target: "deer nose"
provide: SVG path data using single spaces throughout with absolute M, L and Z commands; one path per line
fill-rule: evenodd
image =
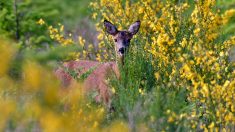
M 119 51 L 121 54 L 124 54 L 124 50 L 125 52 L 124 48 L 120 48 Z

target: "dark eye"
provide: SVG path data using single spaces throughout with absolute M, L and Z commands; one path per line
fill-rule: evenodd
M 130 43 L 130 39 L 128 39 L 127 42 Z
M 115 42 L 117 42 L 117 39 L 114 39 Z

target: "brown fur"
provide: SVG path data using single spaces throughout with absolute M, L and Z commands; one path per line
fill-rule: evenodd
M 57 77 L 58 77 L 64 87 L 68 87 L 75 79 L 63 68 L 68 68 L 69 70 L 74 71 L 76 72 L 78 77 L 85 73 L 91 68 L 95 68 L 92 72 L 92 73 L 88 75 L 88 76 L 84 81 L 84 87 L 83 87 L 86 93 L 97 91 L 99 93 L 98 94 L 95 98 L 96 102 L 102 103 L 100 102 L 102 102 L 107 105 L 110 106 L 111 100 L 110 101 L 111 97 L 112 94 L 110 90 L 106 80 L 108 79 L 109 75 L 110 75 L 114 74 L 118 79 L 120 76 L 116 62 L 111 62 L 101 63 L 94 61 L 80 60 L 82 61 L 73 61 L 67 62 L 63 64 L 63 67 L 58 68 L 55 72 Z
M 125 41 L 129 39 L 129 40 L 132 39 L 133 36 L 130 32 L 126 31 L 118 31 L 118 33 L 112 37 L 115 39 L 118 39 L 125 40 Z

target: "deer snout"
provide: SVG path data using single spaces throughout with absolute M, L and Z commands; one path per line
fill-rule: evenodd
M 123 47 L 119 49 L 118 52 L 123 55 L 125 51 L 125 49 Z

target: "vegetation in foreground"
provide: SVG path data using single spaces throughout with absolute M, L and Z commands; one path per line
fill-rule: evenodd
M 115 1 L 101 0 L 89 3 L 93 13 L 91 17 L 98 22 L 96 26 L 99 34 L 97 37 L 98 43 L 91 38 L 88 41 L 86 37 L 77 36 L 76 31 L 70 33 L 62 24 L 55 24 L 59 21 L 58 14 L 54 13 L 55 17 L 45 16 L 53 13 L 47 9 L 28 13 L 30 5 L 45 5 L 46 2 L 20 2 L 17 14 L 14 14 L 14 1 L 2 0 L 0 4 L 0 37 L 0 54 L 1 58 L 0 67 L 0 131 L 74 131 L 78 130 L 91 131 L 181 131 L 234 131 L 235 127 L 235 83 L 234 46 L 235 42 L 234 25 L 235 16 L 234 1 L 217 1 L 213 0 L 207 1 L 167 1 L 153 0 Z M 114 112 L 108 112 L 104 106 L 93 103 L 91 99 L 83 94 L 81 83 L 74 84 L 67 89 L 63 89 L 53 73 L 53 69 L 62 61 L 73 59 L 89 59 L 103 62 L 115 60 L 112 39 L 105 34 L 102 23 L 104 18 L 109 20 L 118 25 L 119 29 L 124 29 L 130 24 L 138 19 L 142 22 L 140 31 L 132 42 L 125 61 L 125 65 L 121 71 L 122 79 L 116 80 L 111 78 L 107 80 L 114 94 L 113 99 Z M 56 7 L 52 3 L 56 0 L 52 0 L 47 5 L 49 9 Z M 66 4 L 61 3 L 61 7 L 54 10 L 64 9 Z M 63 12 L 60 16 L 65 19 L 67 15 Z

